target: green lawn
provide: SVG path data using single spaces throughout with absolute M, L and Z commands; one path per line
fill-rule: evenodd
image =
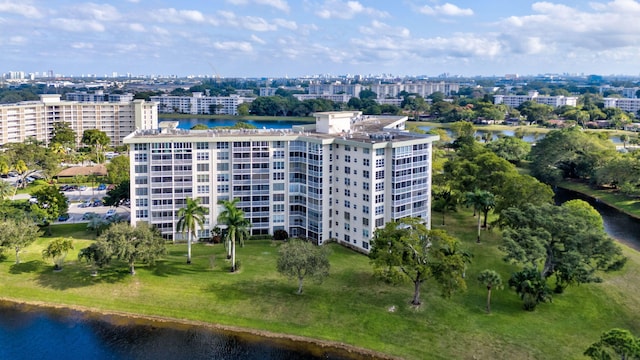
M 4 298 L 83 306 L 99 309 L 194 320 L 272 331 L 346 343 L 408 359 L 582 359 L 582 352 L 604 331 L 619 326 L 640 335 L 640 253 L 624 248 L 630 259 L 624 271 L 605 275 L 606 282 L 569 288 L 565 293 L 554 297 L 552 304 L 541 304 L 535 312 L 523 312 L 521 302 L 512 290 L 494 291 L 491 316 L 484 312 L 486 289 L 474 279 L 485 267 L 499 271 L 505 281 L 516 267 L 503 262 L 497 249 L 499 232 L 482 233 L 482 244 L 475 244 L 475 220 L 467 211 L 447 215 L 447 230 L 460 237 L 475 257 L 467 273 L 468 291 L 447 299 L 442 298 L 432 282 L 424 283 L 422 291 L 423 306 L 416 308 L 409 306 L 413 288 L 409 283 L 395 288 L 373 278 L 368 258 L 337 245 L 331 245 L 331 275 L 323 284 L 306 282 L 303 296 L 296 295 L 297 284 L 279 275 L 274 269 L 279 242 L 250 241 L 236 252 L 242 268 L 231 275 L 222 245 L 193 245 L 193 264 L 186 265 L 186 245 L 168 245 L 168 255 L 154 267 L 138 266 L 136 277 L 128 275 L 126 266 L 112 266 L 101 270 L 99 276 L 91 277 L 88 265 L 76 263 L 77 250 L 91 243 L 93 235 L 85 233 L 83 225 L 65 224 L 54 228 L 54 235 L 74 238 L 75 250 L 67 258 L 63 271 L 54 273 L 51 262 L 42 260 L 40 253 L 50 238 L 43 238 L 23 252 L 21 265 L 15 265 L 11 251 L 0 264 L 0 291 Z M 434 223 L 440 223 L 440 216 L 436 213 Z M 391 306 L 397 307 L 395 312 L 388 311 Z

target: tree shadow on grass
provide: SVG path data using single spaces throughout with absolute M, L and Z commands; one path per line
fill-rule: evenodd
M 184 263 L 168 260 L 162 260 L 156 261 L 155 265 L 152 268 L 152 273 L 157 276 L 163 277 L 176 276 L 188 275 L 205 272 L 209 269 L 202 264 L 201 265 L 202 260 L 196 258 L 192 258 L 192 264 L 186 264 L 186 256 Z
M 213 282 L 204 288 L 207 291 L 218 294 L 224 294 L 224 298 L 230 298 L 238 300 L 247 300 L 256 299 L 275 298 L 280 299 L 285 302 L 292 297 L 296 297 L 297 282 L 280 281 L 272 279 L 257 281 L 241 281 L 230 283 Z
M 44 264 L 41 260 L 33 260 L 26 262 L 22 262 L 18 264 L 14 264 L 10 266 L 9 273 L 13 274 L 32 273 L 41 270 Z
M 59 290 L 63 290 L 90 286 L 102 283 L 115 283 L 123 281 L 128 276 L 130 276 L 127 268 L 115 267 L 108 267 L 98 270 L 97 276 L 92 276 L 92 271 L 89 266 L 75 265 L 73 266 L 69 265 L 64 267 L 62 271 L 54 271 L 52 266 L 50 267 L 40 268 L 39 273 L 36 279 L 39 285 L 48 288 Z

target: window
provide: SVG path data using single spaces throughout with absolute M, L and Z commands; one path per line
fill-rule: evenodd
M 366 158 L 364 159 L 363 160 L 363 165 L 368 167 L 369 165 L 370 167 L 370 159 Z
M 362 210 L 363 214 L 369 214 L 369 206 L 363 206 Z
M 134 150 L 139 151 L 144 151 L 148 150 L 148 144 L 134 144 Z
M 363 201 L 368 202 L 370 201 L 370 198 L 368 194 L 363 194 Z
M 363 227 L 364 226 L 369 226 L 369 218 L 364 217 L 362 220 Z
M 135 173 L 147 173 L 148 171 L 148 166 L 146 165 L 135 165 Z
M 370 176 L 370 172 L 368 170 L 364 170 L 363 173 L 363 177 L 368 179 Z
M 148 215 L 148 210 L 136 210 L 136 217 L 140 219 L 146 218 L 150 217 Z
M 227 184 L 223 185 L 217 185 L 217 193 L 228 193 L 229 191 L 229 185 Z
M 384 167 L 384 158 L 379 158 L 381 159 L 376 159 L 376 168 Z
M 140 185 L 148 184 L 148 178 L 145 176 L 136 176 L 135 179 L 135 184 Z
M 284 163 L 283 161 L 277 161 L 273 163 L 273 169 L 280 170 L 285 168 Z
M 376 204 L 383 203 L 384 201 L 384 194 L 377 194 L 379 195 L 375 195 L 375 202 Z
M 198 161 L 208 161 L 209 159 L 209 153 L 207 152 L 198 152 L 196 157 Z
M 350 163 L 351 161 L 351 156 L 347 155 L 345 155 L 345 162 Z
M 344 172 L 345 170 L 345 174 L 350 174 L 351 172 L 351 168 L 349 167 L 345 167 Z
M 284 194 L 273 194 L 273 199 L 274 203 L 276 201 L 284 201 Z
M 375 225 L 376 227 L 380 227 L 384 226 L 384 218 L 378 218 L 376 219 L 375 220 Z
M 229 143 L 227 142 L 220 142 L 216 143 L 216 148 L 219 149 L 228 149 L 229 147 Z
M 209 143 L 207 142 L 197 142 L 196 145 L 196 149 L 209 149 Z
M 217 171 L 228 171 L 229 169 L 229 164 L 227 163 L 217 163 Z
M 198 185 L 197 188 L 197 193 L 200 194 L 208 194 L 210 189 L 209 185 Z
M 203 163 L 201 164 L 197 164 L 197 171 L 209 171 L 209 164 L 207 163 Z
M 375 172 L 376 178 L 376 180 L 379 180 L 384 179 L 384 170 L 380 170 Z
M 136 192 L 135 190 L 137 196 L 141 196 L 148 195 L 148 188 L 136 188 Z
M 385 153 L 385 149 L 381 148 L 377 149 L 376 150 L 376 156 L 383 156 Z
M 368 182 L 364 182 L 363 185 L 363 190 L 369 190 L 370 188 L 370 186 Z
M 384 182 L 377 182 L 375 185 L 375 191 L 383 191 L 384 189 Z
M 148 206 L 148 199 L 146 198 L 137 198 L 136 201 L 136 206 Z
M 218 152 L 217 155 L 217 159 L 220 160 L 228 160 L 229 158 L 229 152 L 227 151 L 223 151 L 225 152 Z
M 348 200 L 344 200 L 344 205 L 346 208 L 350 208 L 351 206 L 350 201 Z
M 209 182 L 209 174 L 198 174 L 197 177 L 197 181 L 198 183 Z
M 277 173 L 273 173 L 273 180 L 284 180 L 285 178 L 284 174 L 283 172 L 279 172 Z
M 145 153 L 136 153 L 134 156 L 135 161 L 139 162 L 142 161 L 147 161 L 147 154 Z
M 368 249 L 369 247 L 369 243 L 364 241 L 363 240 L 362 245 L 363 249 Z M 364 234 L 364 231 L 367 231 L 367 233 L 369 232 L 366 230 L 363 230 L 363 232 Z M 366 236 L 368 239 L 368 235 Z
M 350 197 L 350 191 L 349 189 L 345 189 L 344 192 L 344 194 L 346 197 Z
M 345 182 L 344 180 L 345 185 L 350 185 L 350 178 L 345 178 Z

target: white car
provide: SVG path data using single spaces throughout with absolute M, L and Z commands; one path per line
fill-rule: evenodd
M 106 214 L 105 217 L 111 217 L 115 215 L 116 215 L 116 210 L 114 209 L 109 209 Z

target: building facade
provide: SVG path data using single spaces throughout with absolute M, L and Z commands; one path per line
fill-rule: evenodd
M 495 95 L 494 100 L 494 104 L 504 104 L 510 107 L 515 108 L 519 107 L 522 104 L 527 101 L 533 101 L 542 104 L 549 105 L 555 108 L 566 105 L 573 106 L 577 106 L 578 97 L 554 96 L 540 96 L 537 91 L 531 91 L 526 95 Z
M 113 146 L 122 145 L 122 140 L 137 129 L 153 129 L 158 127 L 157 103 L 140 100 L 125 102 L 86 102 L 62 101 L 59 95 L 40 95 L 41 101 L 29 101 L 12 104 L 0 105 L 0 144 L 15 142 L 23 142 L 30 137 L 48 144 L 55 123 L 68 123 L 78 136 L 78 143 L 85 130 L 94 129 L 103 130 L 110 139 Z
M 131 220 L 134 225 L 141 220 L 156 226 L 166 239 L 183 239 L 176 229 L 178 209 L 184 207 L 187 198 L 197 198 L 209 211 L 199 237 L 208 237 L 221 211 L 218 201 L 240 198 L 238 205 L 252 224 L 252 235 L 270 234 L 279 229 L 285 230 L 293 237 L 306 238 L 320 244 L 332 239 L 367 253 L 375 229 L 390 221 L 410 216 L 421 217 L 430 226 L 432 144 L 438 136 L 409 133 L 403 129 L 407 117 L 363 117 L 360 112 L 315 113 L 316 125 L 297 126 L 290 130 L 211 130 L 193 131 L 170 128 L 159 130 L 136 131 L 126 138 L 125 143 L 130 145 L 131 171 Z
M 150 100 L 158 103 L 158 108 L 160 113 L 206 114 L 217 114 L 238 115 L 237 106 L 243 103 L 249 103 L 253 101 L 254 97 L 242 97 L 238 95 L 224 96 L 205 96 L 200 92 L 195 92 L 190 96 L 172 96 L 166 95 L 156 96 L 152 96 Z
M 640 109 L 640 98 L 604 98 L 604 108 L 618 108 L 626 112 L 637 113 Z

